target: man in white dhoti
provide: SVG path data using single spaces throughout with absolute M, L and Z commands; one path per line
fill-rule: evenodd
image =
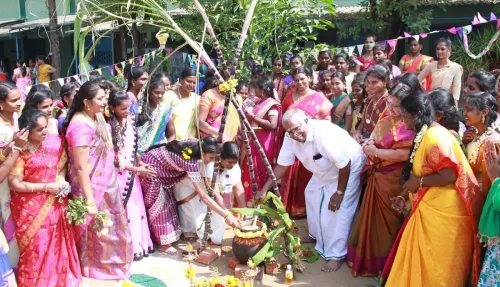
M 294 162 L 297 157 L 302 163 L 313 175 L 306 188 L 305 193 L 307 217 L 310 238 L 316 241 L 315 249 L 327 262 L 322 271 L 328 272 L 337 271 L 342 264 L 347 253 L 347 242 L 361 192 L 360 175 L 366 159 L 361 147 L 345 130 L 328 121 L 308 119 L 302 110 L 291 110 L 286 112 L 283 117 L 283 126 L 287 133 L 278 158 L 278 164 L 274 171 L 276 178 L 280 179 Z M 263 187 L 257 196 L 258 200 L 264 198 L 271 185 L 270 179 Z

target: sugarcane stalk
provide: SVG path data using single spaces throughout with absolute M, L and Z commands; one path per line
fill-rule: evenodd
M 205 10 L 198 0 L 193 0 L 195 7 L 198 11 L 202 17 L 207 27 L 207 31 L 209 34 L 211 38 L 213 43 L 213 47 L 216 52 L 218 58 L 221 62 L 223 71 L 227 71 L 227 64 L 220 47 L 219 42 L 217 39 L 213 28 L 205 11 Z
M 252 185 L 252 189 L 254 197 L 255 197 L 258 191 L 258 188 L 255 176 L 254 165 L 251 148 L 248 137 L 247 130 L 246 126 L 242 124 L 241 127 L 244 142 L 246 150 L 246 155 L 250 173 Z
M 279 197 L 279 190 L 276 177 L 275 176 L 271 165 L 258 139 L 249 122 L 239 104 L 236 98 L 232 97 L 231 102 L 236 109 L 240 117 L 240 119 L 243 123 L 251 137 L 253 142 L 257 149 L 261 158 L 265 164 L 268 176 L 272 179 L 274 193 Z
M 251 21 L 252 20 L 256 5 L 258 1 L 256 0 L 252 0 L 244 22 L 241 35 L 238 43 L 236 47 L 234 58 L 232 63 L 231 72 L 231 76 L 234 76 L 236 72 L 236 68 L 238 63 L 239 58 L 241 55 L 243 45 L 246 38 Z

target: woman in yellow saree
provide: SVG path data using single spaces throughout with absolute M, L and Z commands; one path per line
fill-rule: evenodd
M 404 184 L 404 189 L 400 196 L 391 199 L 393 208 L 400 212 L 403 210 L 408 194 L 412 209 L 411 214 L 406 219 L 390 254 L 382 274 L 382 280 L 388 279 L 385 286 L 438 286 L 461 287 L 466 286 L 469 277 L 473 284 L 477 284 L 479 272 L 479 254 L 478 241 L 476 240 L 478 211 L 475 207 L 476 196 L 479 192 L 479 187 L 471 168 L 455 137 L 447 129 L 436 123 L 431 103 L 427 95 L 417 92 L 403 99 L 401 103 L 401 113 L 405 125 L 417 132 L 409 162 L 405 165 L 401 179 Z

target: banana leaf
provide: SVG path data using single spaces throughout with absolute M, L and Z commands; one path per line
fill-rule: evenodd
M 301 246 L 300 249 L 304 251 L 308 251 L 312 253 L 311 254 L 310 256 L 300 256 L 301 260 L 305 261 L 309 263 L 313 263 L 319 259 L 319 255 L 317 251 L 315 249 L 308 246 Z
M 270 207 L 266 205 L 263 205 L 262 204 L 261 209 L 263 209 L 268 212 L 269 215 L 267 215 L 277 219 L 279 218 L 279 214 L 275 210 Z
M 272 247 L 272 245 L 274 241 L 285 229 L 285 227 L 281 227 L 281 228 L 275 230 L 270 233 L 267 238 L 268 240 L 264 246 L 252 257 L 253 262 L 257 265 L 264 261 L 267 257 L 269 251 Z

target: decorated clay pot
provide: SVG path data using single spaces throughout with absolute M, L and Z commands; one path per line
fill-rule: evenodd
M 267 239 L 265 235 L 267 230 L 266 225 L 258 220 L 257 225 L 258 229 L 254 231 L 255 230 L 247 230 L 244 225 L 241 229 L 234 229 L 235 235 L 232 244 L 232 248 L 234 256 L 239 260 L 240 264 L 247 264 L 249 258 L 253 257 L 266 243 Z

